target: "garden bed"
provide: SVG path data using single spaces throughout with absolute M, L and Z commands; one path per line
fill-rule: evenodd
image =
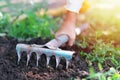
M 55 67 L 55 57 L 53 56 L 50 61 L 50 67 L 46 68 L 45 65 L 45 58 L 43 58 L 41 60 L 38 67 L 37 68 L 35 64 L 36 58 L 37 57 L 33 54 L 30 61 L 29 66 L 26 66 L 26 55 L 24 54 L 23 53 L 22 58 L 20 62 L 20 65 L 17 65 L 17 57 L 15 48 L 17 43 L 19 43 L 16 39 L 7 37 L 0 37 L 0 80 L 67 80 L 76 79 L 80 79 L 84 77 L 88 76 L 88 66 L 84 59 L 82 58 L 76 57 L 78 58 L 73 57 L 73 59 L 72 59 L 68 69 L 65 69 L 65 61 L 66 60 L 62 59 L 58 68 L 56 70 Z M 33 44 L 43 44 L 50 40 L 49 39 L 43 40 L 41 38 L 37 38 L 29 41 L 24 41 L 20 43 Z M 73 46 L 73 48 L 63 48 L 65 49 L 79 51 L 81 50 L 76 46 Z M 44 57 L 44 55 L 42 56 Z

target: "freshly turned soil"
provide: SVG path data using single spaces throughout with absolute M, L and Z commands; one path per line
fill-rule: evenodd
M 50 63 L 48 67 L 46 67 L 46 56 L 44 55 L 42 55 L 42 57 L 39 61 L 39 65 L 40 66 L 36 67 L 36 55 L 33 53 L 29 62 L 29 64 L 30 65 L 26 66 L 26 54 L 24 53 L 22 53 L 22 58 L 19 65 L 17 65 L 17 56 L 15 48 L 17 43 L 34 44 L 44 44 L 50 40 L 50 39 L 43 40 L 40 38 L 33 39 L 29 41 L 23 41 L 21 42 L 13 38 L 5 37 L 0 37 L 0 80 L 72 80 L 77 79 L 79 80 L 89 75 L 88 72 L 88 65 L 86 61 L 78 55 L 78 52 L 82 50 L 77 46 L 75 44 L 72 48 L 68 48 L 66 47 L 62 49 L 64 49 L 73 50 L 77 52 L 76 55 L 73 56 L 73 58 L 70 63 L 68 69 L 65 69 L 66 63 L 65 59 L 64 58 L 62 59 L 61 60 L 59 65 L 58 68 L 55 68 L 56 63 L 55 60 L 55 56 L 52 56 L 50 60 Z

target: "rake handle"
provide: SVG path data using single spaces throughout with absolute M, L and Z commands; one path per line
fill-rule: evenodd
M 56 49 L 61 46 L 69 40 L 69 37 L 66 35 L 62 35 L 58 37 L 57 37 L 54 39 L 45 44 L 45 46 L 46 46 L 51 49 Z
M 67 35 L 62 35 L 54 39 L 57 41 L 58 41 L 58 45 L 57 46 L 59 47 L 63 45 L 64 43 L 68 42 L 69 38 Z

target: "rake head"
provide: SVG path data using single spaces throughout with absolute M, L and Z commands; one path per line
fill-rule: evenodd
M 18 59 L 17 63 L 19 64 L 21 57 L 22 52 L 25 51 L 27 55 L 27 61 L 26 65 L 28 65 L 31 55 L 33 52 L 35 53 L 37 57 L 36 66 L 40 65 L 38 63 L 38 62 L 41 57 L 42 54 L 45 54 L 46 56 L 47 64 L 46 65 L 48 66 L 50 59 L 50 57 L 54 55 L 56 58 L 56 69 L 58 66 L 61 58 L 64 57 L 66 60 L 66 68 L 68 68 L 69 63 L 72 58 L 72 57 L 74 53 L 74 51 L 69 51 L 58 49 L 53 49 L 45 48 L 41 45 L 37 45 L 33 44 L 34 45 L 22 44 L 18 44 L 17 43 L 16 48 Z

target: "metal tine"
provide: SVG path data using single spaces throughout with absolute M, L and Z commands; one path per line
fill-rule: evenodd
M 66 69 L 68 69 L 69 63 L 71 61 L 67 60 L 66 61 Z
M 45 45 L 38 45 L 34 44 L 32 45 L 33 49 L 32 51 L 36 52 L 37 56 L 37 63 L 36 63 L 38 67 L 38 61 L 40 57 L 42 54 L 42 53 L 46 55 L 47 58 L 45 59 L 47 59 L 46 66 L 48 66 L 50 60 L 50 56 L 52 56 L 50 52 L 46 50 L 49 50 L 47 49 L 41 48 L 47 46 Z
M 60 57 L 57 57 L 56 55 L 56 68 L 57 68 L 60 62 Z
M 17 62 L 18 66 L 21 58 L 21 53 L 20 49 L 17 48 L 16 51 L 17 49 L 17 54 L 18 58 Z
M 36 64 L 37 68 L 39 63 L 38 62 L 41 56 L 40 54 L 36 53 L 37 57 L 37 58 Z
M 30 46 L 29 46 L 25 44 L 18 44 L 17 43 L 16 48 L 18 59 L 17 63 L 19 66 L 20 58 L 21 60 L 21 55 L 23 51 L 28 52 L 30 51 Z
M 51 57 L 47 56 L 47 65 L 46 63 L 47 67 L 49 64 L 50 58 Z
M 56 51 L 56 56 L 55 54 L 56 58 L 56 67 L 57 67 L 60 61 L 60 57 L 64 57 L 66 60 L 66 70 L 68 68 L 69 62 L 72 58 L 72 56 L 74 53 L 74 51 L 69 51 L 59 50 L 61 51 Z
M 41 48 L 42 52 L 46 55 L 46 59 L 47 63 L 46 61 L 46 66 L 48 67 L 50 61 L 50 57 L 54 54 L 54 51 L 50 49 Z
M 35 52 L 37 57 L 36 65 L 38 68 L 39 63 L 38 63 L 40 58 L 43 53 L 39 48 L 41 47 L 39 47 L 36 45 L 37 46 L 32 46 L 31 51 L 31 53 Z
M 27 61 L 26 65 L 27 67 L 31 56 L 31 52 L 27 53 Z

